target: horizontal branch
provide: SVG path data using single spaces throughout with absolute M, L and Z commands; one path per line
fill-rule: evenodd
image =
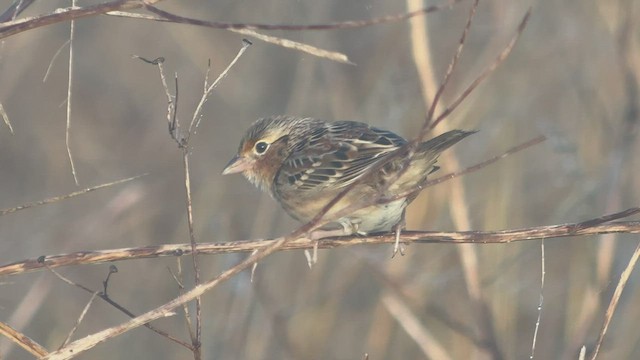
M 402 231 L 401 241 L 408 244 L 417 243 L 459 244 L 463 243 L 484 244 L 511 243 L 510 242 L 617 233 L 640 234 L 640 221 L 630 221 L 610 222 L 639 213 L 640 208 L 632 208 L 624 211 L 579 223 L 575 223 L 496 231 L 473 231 L 451 232 L 423 231 Z M 191 244 L 186 243 L 94 251 L 83 251 L 66 254 L 43 256 L 0 266 L 0 276 L 18 274 L 43 269 L 46 265 L 52 268 L 75 265 L 93 264 L 147 258 L 191 255 Z M 220 243 L 197 243 L 196 251 L 201 255 L 211 255 L 227 253 L 250 252 L 268 247 L 275 240 L 251 240 Z M 395 242 L 395 233 L 386 233 L 367 236 L 348 236 L 322 239 L 317 241 L 318 248 L 327 249 L 358 245 L 391 244 Z M 291 250 L 312 249 L 316 243 L 306 238 L 298 238 L 285 243 L 281 250 Z
M 58 8 L 55 12 L 48 14 L 24 18 L 6 22 L 0 25 L 0 39 L 4 38 L 29 30 L 66 21 L 103 14 L 112 11 L 121 11 L 130 10 L 143 7 L 144 3 L 139 0 L 117 0 L 94 5 L 82 7 L 76 7 Z
M 221 22 L 209 21 L 185 17 L 167 12 L 153 6 L 158 0 L 116 0 L 82 7 L 58 8 L 52 13 L 7 21 L 0 24 L 0 39 L 5 38 L 26 31 L 62 22 L 114 12 L 143 8 L 171 22 L 227 30 L 237 29 L 264 30 L 303 31 L 349 29 L 367 27 L 387 23 L 399 22 L 418 16 L 445 9 L 451 8 L 458 0 L 438 5 L 434 5 L 406 13 L 382 16 L 365 20 L 355 20 L 317 24 L 274 24 L 240 23 Z

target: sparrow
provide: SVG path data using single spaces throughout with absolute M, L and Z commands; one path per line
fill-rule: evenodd
M 407 144 L 407 140 L 393 132 L 353 121 L 341 121 L 329 122 L 319 119 L 288 116 L 273 116 L 259 119 L 252 124 L 241 140 L 237 153 L 224 168 L 222 174 L 242 173 L 249 181 L 262 190 L 267 192 L 294 218 L 302 222 L 309 222 L 331 201 L 347 187 L 359 181 L 322 217 L 342 226 L 340 232 L 326 232 L 332 236 L 391 231 L 395 228 L 398 242 L 406 207 L 418 195 L 420 186 L 425 183 L 428 176 L 438 169 L 435 164 L 441 152 L 475 132 L 459 130 L 450 131 L 417 145 L 409 161 L 406 156 L 393 156 L 394 152 Z M 347 215 L 339 212 L 354 204 L 364 204 Z M 371 168 L 376 168 L 372 174 L 366 175 Z M 390 201 L 376 201 L 381 199 L 390 199 Z

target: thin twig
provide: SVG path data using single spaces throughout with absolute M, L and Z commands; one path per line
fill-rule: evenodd
M 107 296 L 106 291 L 106 283 L 105 286 L 105 291 L 101 293 L 102 292 L 95 291 L 81 284 L 75 282 L 65 277 L 50 266 L 47 265 L 46 268 L 59 279 L 68 284 L 79 288 L 91 294 L 97 294 L 97 296 L 118 310 L 130 317 L 135 319 L 136 315 L 124 307 Z M 144 324 L 144 326 L 162 336 L 192 351 L 192 346 L 185 342 L 174 337 L 166 332 L 155 327 L 149 324 Z M 110 269 L 109 276 L 114 272 Z
M 70 342 L 73 335 L 76 331 L 80 324 L 84 318 L 90 307 L 98 294 L 97 292 L 94 292 L 81 313 L 76 322 L 64 341 L 58 349 L 59 349 L 65 346 Z
M 256 262 L 268 256 L 277 251 L 284 245 L 301 234 L 304 229 L 293 232 L 290 236 L 281 238 L 273 242 L 254 255 L 250 256 L 238 264 L 227 270 L 218 276 L 194 288 L 182 295 L 152 310 L 126 322 L 120 325 L 109 328 L 75 341 L 64 348 L 57 351 L 44 358 L 48 360 L 56 360 L 69 359 L 77 355 L 94 347 L 98 344 L 156 319 L 173 315 L 173 309 L 197 298 L 201 296 L 208 291 L 242 271 L 250 267 Z
M 163 64 L 165 59 L 160 57 L 153 60 L 149 60 L 134 54 L 134 57 L 150 64 L 157 65 L 163 88 L 168 101 L 167 110 L 168 131 L 173 140 L 177 142 L 181 146 L 182 141 L 179 133 L 180 127 L 177 115 L 178 101 L 178 75 L 174 73 L 175 96 L 170 93 L 166 79 Z M 183 304 L 183 308 L 192 345 L 189 348 L 196 354 L 196 347 L 193 345 L 199 343 L 198 339 L 193 330 L 190 316 L 187 304 Z M 182 268 L 180 258 L 177 258 L 179 280 L 175 275 L 174 278 L 178 284 L 181 295 L 184 291 L 182 277 Z M 191 250 L 193 251 L 194 239 L 190 237 Z M 189 221 L 190 229 L 189 227 L 190 235 L 192 232 L 192 225 Z M 194 257 L 194 267 L 197 267 L 196 262 Z M 191 193 L 187 191 L 189 198 Z M 190 199 L 187 203 L 190 204 Z M 199 277 L 199 272 L 195 272 L 198 274 Z
M 205 77 L 205 85 L 202 97 L 195 110 L 185 138 L 182 141 L 184 177 L 187 206 L 187 212 L 189 236 L 192 249 L 192 257 L 194 270 L 195 286 L 200 286 L 200 271 L 197 259 L 197 242 L 195 237 L 190 179 L 189 152 L 189 141 L 199 124 L 202 117 L 202 110 L 205 103 L 219 83 L 226 77 L 229 71 L 236 63 L 252 43 L 245 39 L 242 40 L 243 45 L 234 58 L 212 84 L 207 87 L 208 81 L 209 69 Z M 201 350 L 202 324 L 201 297 L 196 297 L 196 306 L 195 341 L 193 342 L 195 359 L 198 360 L 202 357 Z
M 282 47 L 299 51 L 315 56 L 346 64 L 355 65 L 344 53 L 322 49 L 308 44 L 270 35 L 266 35 L 249 29 L 227 29 L 228 31 L 236 33 Z M 172 22 L 163 18 L 144 14 L 116 11 L 106 13 L 106 15 L 128 18 L 147 20 L 162 22 Z
M 73 71 L 74 52 L 73 51 L 74 47 L 75 21 L 71 19 L 70 24 L 69 47 L 68 78 L 68 83 L 66 105 L 66 116 L 65 139 L 65 144 L 73 178 L 76 186 L 79 186 L 79 183 L 73 158 L 70 147 L 70 137 L 71 119 L 72 97 Z M 72 0 L 72 8 L 76 8 L 76 0 Z
M 194 130 L 194 129 L 198 127 L 201 119 L 203 115 L 202 113 L 203 107 L 206 102 L 211 95 L 213 90 L 215 89 L 222 79 L 226 77 L 229 71 L 236 63 L 252 43 L 249 40 L 243 39 L 242 43 L 244 44 L 231 62 L 227 66 L 224 70 L 208 88 L 206 88 L 195 110 L 191 121 L 186 139 L 187 143 Z
M 621 275 L 615 290 L 605 314 L 605 319 L 597 341 L 596 346 L 591 357 L 591 360 L 595 360 L 596 359 L 605 336 L 623 291 L 630 276 L 635 267 L 639 257 L 640 257 L 640 243 L 639 243 L 633 253 L 627 265 Z
M 526 25 L 531 14 L 531 7 L 520 22 L 516 33 L 504 50 L 498 55 L 492 64 L 488 67 L 457 97 L 436 119 L 430 126 L 432 128 L 452 113 L 462 102 L 467 97 L 472 93 L 474 89 L 482 83 L 508 56 L 510 54 L 522 33 Z
M 379 279 L 383 285 L 401 301 L 407 303 L 407 306 L 420 306 L 422 309 L 421 313 L 429 313 L 436 319 L 444 324 L 459 335 L 464 337 L 480 348 L 486 348 L 487 344 L 478 338 L 474 333 L 474 329 L 466 324 L 448 314 L 448 308 L 446 306 L 441 306 L 434 304 L 415 304 L 410 293 L 407 289 L 413 287 L 403 284 L 404 280 L 394 278 L 390 273 L 382 270 L 378 262 L 371 261 L 363 258 L 362 261 L 367 267 L 367 271 Z
M 213 22 L 184 17 L 164 11 L 152 5 L 145 4 L 145 9 L 172 22 L 201 26 L 219 29 L 275 30 L 292 31 L 307 31 L 328 30 L 349 29 L 366 27 L 386 23 L 403 21 L 414 17 L 445 9 L 448 9 L 461 0 L 455 0 L 444 4 L 429 6 L 415 11 L 397 14 L 378 17 L 366 20 L 356 20 L 318 24 L 303 25 L 295 24 L 291 25 L 279 24 L 239 23 L 219 22 Z
M 423 184 L 415 188 L 404 193 L 397 194 L 391 197 L 379 197 L 375 199 L 365 199 L 370 202 L 374 201 L 379 204 L 389 203 L 395 200 L 409 196 L 421 191 L 425 188 L 456 178 L 469 173 L 477 171 L 499 160 L 546 140 L 545 136 L 539 136 L 535 138 L 518 145 L 508 150 L 501 154 L 477 164 L 466 168 L 460 171 L 443 175 L 432 180 L 428 180 Z M 339 218 L 347 215 L 360 208 L 364 207 L 361 203 L 356 203 L 339 210 L 332 216 L 335 218 Z M 373 166 L 374 171 L 380 168 L 378 166 Z
M 431 6 L 412 12 L 385 16 L 359 21 L 348 21 L 309 25 L 257 24 L 214 22 L 200 20 L 183 17 L 169 13 L 152 6 L 152 4 L 160 0 L 117 0 L 100 4 L 75 8 L 71 7 L 56 9 L 54 13 L 20 19 L 3 23 L 0 27 L 0 39 L 29 30 L 53 24 L 91 16 L 99 15 L 114 11 L 125 11 L 144 7 L 151 12 L 168 19 L 172 22 L 188 24 L 226 30 L 235 29 L 264 30 L 305 31 L 312 30 L 334 30 L 366 27 L 384 23 L 404 21 L 410 18 L 449 8 L 461 0 L 454 0 L 445 4 Z
M 179 121 L 177 117 L 178 87 L 178 79 L 176 73 L 174 77 L 175 89 L 176 94 L 172 95 L 169 89 L 163 65 L 165 60 L 164 56 L 153 59 L 149 59 L 135 54 L 131 57 L 137 59 L 149 64 L 157 66 L 162 85 L 167 99 L 167 118 L 168 130 L 173 139 L 177 142 L 180 143 L 179 139 L 180 137 L 178 133 L 179 127 Z
M 538 307 L 537 309 L 538 313 L 532 342 L 532 346 L 529 359 L 534 359 L 537 337 L 540 325 L 544 299 L 543 292 L 544 288 L 545 276 L 545 247 L 544 240 L 543 238 L 540 245 L 541 247 L 541 277 L 539 299 Z
M 54 197 L 34 202 L 21 205 L 16 207 L 4 209 L 0 209 L 0 216 L 5 215 L 37 206 L 44 205 L 67 199 L 77 196 L 85 194 L 91 192 L 104 188 L 135 180 L 148 174 L 143 174 L 128 178 L 115 181 L 84 189 L 64 195 Z
M 443 80 L 440 80 L 440 84 L 436 84 L 434 61 L 429 55 L 434 52 L 429 47 L 428 37 L 431 31 L 427 25 L 427 17 L 417 18 L 410 22 L 411 30 L 412 53 L 421 84 L 423 101 L 427 110 L 427 114 L 423 122 L 419 136 L 414 140 L 415 146 L 426 137 L 435 112 L 441 108 L 441 97 L 444 92 L 459 61 L 474 17 L 477 11 L 478 0 L 471 5 L 464 29 L 460 37 L 457 50 L 451 58 Z M 469 336 L 480 349 L 489 352 L 489 357 L 495 360 L 504 358 L 497 341 L 493 324 L 492 312 L 483 293 L 480 279 L 481 275 L 476 247 L 466 245 L 455 246 L 460 259 L 464 280 L 471 303 L 474 308 L 473 313 L 476 318 L 478 336 Z M 449 204 L 450 213 L 455 227 L 460 230 L 468 230 L 472 228 L 469 212 L 465 203 L 465 189 L 463 183 L 459 180 L 450 182 L 451 197 Z M 457 170 L 461 167 L 454 151 L 450 151 L 443 156 L 446 162 L 453 168 Z M 422 5 L 422 1 L 414 0 L 407 0 L 407 5 L 409 9 L 415 8 Z M 412 199 L 424 186 L 419 186 L 407 195 Z
M 174 275 L 172 271 L 169 269 L 175 280 L 178 285 L 180 295 L 184 294 L 185 290 L 183 279 L 182 270 L 182 266 L 181 257 L 176 258 L 178 270 L 178 276 Z M 192 343 L 196 342 L 196 336 L 193 330 L 189 309 L 186 303 L 182 305 L 184 313 L 188 331 L 189 331 L 189 335 Z
M 8 116 L 1 102 L 0 105 L 0 115 L 3 119 L 4 123 L 6 124 L 9 129 L 11 134 L 13 135 L 14 133 L 14 131 Z
M 221 80 L 225 78 L 229 71 L 251 44 L 248 40 L 243 40 L 243 45 L 235 57 L 212 84 L 208 85 L 210 69 L 209 65 L 205 77 L 203 90 L 203 94 L 195 110 L 188 129 L 184 135 L 180 133 L 181 129 L 178 120 L 177 112 L 178 100 L 178 82 L 176 73 L 175 80 L 176 96 L 171 96 L 164 73 L 163 63 L 165 58 L 159 58 L 151 60 L 135 55 L 134 56 L 149 64 L 157 65 L 160 73 L 162 85 L 168 100 L 167 114 L 168 128 L 170 136 L 178 145 L 181 150 L 182 154 L 184 177 L 184 183 L 186 195 L 186 205 L 189 235 L 191 247 L 191 253 L 194 272 L 194 281 L 196 288 L 201 283 L 199 266 L 197 257 L 198 253 L 197 248 L 198 244 L 195 237 L 190 174 L 189 149 L 189 142 L 202 117 L 202 109 L 207 100 Z M 193 353 L 196 360 L 201 359 L 202 310 L 200 297 L 195 297 L 195 336 L 190 327 L 189 331 L 191 336 Z
M 21 13 L 29 7 L 36 0 L 20 0 L 15 2 L 7 8 L 0 16 L 0 23 L 7 22 L 5 21 L 13 20 Z
M 182 147 L 183 153 L 184 185 L 185 185 L 188 228 L 191 247 L 192 262 L 194 271 L 194 282 L 196 287 L 200 285 L 200 271 L 197 258 L 197 242 L 195 237 L 191 191 L 190 182 L 190 172 L 188 147 Z M 202 326 L 201 297 L 196 297 L 195 302 L 196 309 L 195 334 L 195 338 L 192 337 L 192 344 L 194 348 L 194 358 L 197 360 L 201 359 L 201 338 Z
M 42 81 L 43 83 L 47 81 L 48 77 L 50 74 L 52 68 L 55 61 L 59 56 L 64 48 L 65 47 L 70 44 L 71 40 L 67 39 L 58 49 L 53 56 L 50 61 Z
M 545 136 L 541 135 L 509 149 L 503 153 L 487 160 L 454 173 L 447 174 L 426 182 L 424 187 L 430 187 L 446 181 L 453 178 L 462 176 L 479 170 L 489 165 L 525 149 L 538 144 L 546 140 Z
M 143 7 L 142 1 L 137 0 L 116 0 L 95 5 L 80 7 L 57 8 L 54 12 L 48 14 L 12 20 L 3 22 L 0 26 L 0 39 L 2 39 L 16 34 L 41 27 L 85 17 L 100 15 L 108 12 L 117 10 L 124 11 Z
M 382 303 L 390 314 L 394 317 L 405 331 L 414 341 L 420 348 L 425 358 L 434 359 L 450 360 L 452 358 L 442 345 L 436 339 L 430 331 L 418 320 L 416 315 L 411 310 L 407 304 L 398 296 L 390 292 L 386 292 L 381 298 Z
M 417 139 L 417 142 L 422 142 L 427 131 L 433 129 L 437 123 L 431 124 L 433 119 L 434 114 L 441 96 L 445 89 L 446 89 L 450 79 L 458 63 L 462 53 L 467 36 L 473 20 L 477 11 L 479 0 L 475 0 L 470 10 L 464 29 L 460 38 L 456 52 L 452 58 L 446 71 L 441 83 L 436 92 L 429 108 L 428 113 L 421 130 L 420 135 Z

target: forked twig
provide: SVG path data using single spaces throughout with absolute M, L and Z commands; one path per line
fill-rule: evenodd
M 436 109 L 442 94 L 446 88 L 462 54 L 463 48 L 474 17 L 477 11 L 479 0 L 475 0 L 471 8 L 462 34 L 459 40 L 458 46 L 454 55 L 451 60 L 439 87 L 436 92 L 433 99 L 426 118 L 424 122 L 419 136 L 416 140 L 417 143 L 422 142 L 428 130 L 433 129 L 437 123 L 431 124 Z
M 236 63 L 252 43 L 246 39 L 242 40 L 243 45 L 234 58 L 219 75 L 212 84 L 208 85 L 205 80 L 204 92 L 195 110 L 186 136 L 185 141 L 188 142 L 190 137 L 198 126 L 203 116 L 202 111 L 205 104 L 220 81 L 226 77 L 229 71 Z M 208 76 L 209 69 L 208 68 L 207 74 Z
M 208 84 L 210 67 L 207 69 L 202 96 L 194 112 L 188 128 L 185 133 L 181 133 L 181 128 L 178 121 L 177 109 L 178 103 L 178 87 L 177 74 L 175 83 L 176 95 L 172 97 L 167 84 L 163 66 L 164 58 L 158 58 L 154 60 L 148 60 L 139 56 L 135 57 L 154 65 L 158 66 L 163 87 L 168 100 L 167 115 L 169 135 L 177 144 L 182 153 L 187 216 L 192 260 L 194 270 L 195 286 L 199 286 L 201 282 L 197 254 L 197 242 L 195 236 L 190 175 L 189 142 L 203 116 L 202 112 L 204 105 L 216 87 L 252 43 L 247 40 L 243 40 L 243 45 L 235 57 L 212 84 Z M 196 360 L 201 359 L 202 310 L 200 297 L 195 298 L 195 335 L 190 327 L 193 354 Z
M 78 288 L 88 293 L 98 297 L 131 318 L 135 318 L 136 315 L 109 297 L 108 297 L 106 289 L 108 280 L 104 281 L 104 287 L 103 292 L 95 291 L 81 284 L 75 282 L 65 277 L 50 266 L 46 265 L 45 267 L 54 274 L 57 278 L 70 285 Z M 150 324 L 144 324 L 144 326 L 162 336 L 192 351 L 193 347 L 189 344 L 171 335 L 166 332 L 155 327 Z M 115 272 L 112 269 L 116 267 L 112 265 L 109 272 L 108 279 L 111 274 Z M 59 350 L 68 344 L 66 341 L 65 343 Z
M 508 57 L 527 24 L 531 14 L 531 7 L 529 9 L 521 21 L 519 25 L 516 33 L 509 43 L 505 48 L 487 68 L 457 97 L 436 119 L 430 126 L 431 129 L 452 113 L 473 91 L 479 85 Z
M 156 319 L 172 315 L 175 308 L 198 298 L 208 291 L 242 271 L 250 267 L 255 263 L 264 258 L 277 251 L 286 243 L 292 239 L 291 236 L 278 239 L 267 246 L 216 277 L 194 288 L 165 304 L 120 325 L 109 328 L 75 341 L 62 349 L 50 354 L 43 359 L 54 360 L 68 359 L 92 348 L 98 344 Z

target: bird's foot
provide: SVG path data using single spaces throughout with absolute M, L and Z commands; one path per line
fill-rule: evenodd
M 406 224 L 404 216 L 404 212 L 403 212 L 401 220 L 394 226 L 392 230 L 395 232 L 395 240 L 393 249 L 392 258 L 394 258 L 398 252 L 399 252 L 401 256 L 405 256 L 405 249 L 404 244 L 400 244 L 400 239 L 401 231 L 405 228 Z

